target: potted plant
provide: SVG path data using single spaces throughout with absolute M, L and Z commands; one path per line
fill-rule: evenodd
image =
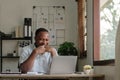
M 69 42 L 65 41 L 64 43 L 60 44 L 60 45 L 58 49 L 58 54 L 61 55 L 71 55 L 76 56 L 77 54 L 77 49 L 74 47 L 74 43 L 73 42 Z

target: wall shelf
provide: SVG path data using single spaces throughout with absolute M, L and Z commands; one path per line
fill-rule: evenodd
M 27 37 L 23 38 L 19 37 L 21 38 L 9 38 L 5 37 L 7 38 L 2 37 L 1 40 L 32 40 L 32 37 Z
M 19 56 L 1 56 L 1 58 L 19 58 Z
M 18 59 L 19 59 L 19 55 L 18 56 L 13 56 L 11 55 L 11 56 L 8 56 L 5 54 L 6 52 L 3 51 L 7 50 L 9 46 L 12 47 L 14 45 L 14 46 L 17 46 L 20 47 L 20 44 L 16 42 L 20 42 L 21 43 L 21 42 L 25 42 L 25 41 L 30 43 L 32 43 L 32 37 L 23 37 L 24 38 L 20 37 L 20 38 L 0 37 L 0 72 L 4 72 L 6 69 L 4 68 L 4 65 L 7 65 L 5 64 L 6 63 L 6 59 L 8 63 L 12 61 L 13 62 L 13 60 L 12 59 L 17 59 L 15 60 L 15 64 L 18 64 L 19 61 Z M 9 43 L 11 43 L 11 40 L 12 42 L 17 43 L 16 45 L 15 44 L 11 44 L 5 47 L 3 47 L 5 45 Z M 19 72 L 18 66 L 13 66 L 14 68 L 18 69 Z M 24 45 L 22 46 L 23 48 L 24 46 L 30 45 L 27 43 L 27 45 Z M 4 50 L 4 48 L 6 49 Z M 5 59 L 4 61 L 3 59 Z M 9 59 L 8 61 L 7 59 Z M 6 41 L 6 42 L 3 41 Z M 16 40 L 14 41 L 14 40 Z M 6 43 L 6 42 L 8 42 Z M 7 40 L 7 41 L 6 40 Z M 15 49 L 14 49 L 15 50 Z M 9 62 L 8 62 L 9 61 Z M 5 62 L 5 63 L 4 62 Z M 17 63 L 16 63 L 17 62 Z M 10 66 L 9 66 L 10 67 Z M 11 68 L 10 69 L 11 69 Z

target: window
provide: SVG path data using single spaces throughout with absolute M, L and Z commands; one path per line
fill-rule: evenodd
M 118 0 L 94 0 L 94 62 L 97 62 L 97 63 L 94 64 L 98 64 L 98 62 L 96 61 L 100 61 L 104 63 L 109 62 L 109 63 L 111 62 L 115 62 L 113 61 L 115 58 L 115 40 L 117 28 L 120 14 L 119 15 L 120 11 L 120 7 L 119 4 L 120 6 L 120 1 Z

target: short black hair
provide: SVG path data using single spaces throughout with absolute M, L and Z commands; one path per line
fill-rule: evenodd
M 35 35 L 36 37 L 38 33 L 39 35 L 39 32 L 48 32 L 48 30 L 44 28 L 38 28 L 35 33 Z

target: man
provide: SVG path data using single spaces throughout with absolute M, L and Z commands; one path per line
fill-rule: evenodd
M 47 30 L 43 28 L 40 28 L 36 30 L 35 35 L 35 43 L 32 45 L 27 46 L 23 48 L 20 58 L 20 63 L 19 61 L 20 65 L 20 69 L 22 73 L 33 72 L 45 73 L 49 73 L 49 70 L 51 62 L 53 56 L 57 56 L 58 55 L 56 49 L 48 45 L 49 41 L 49 34 L 48 30 Z

